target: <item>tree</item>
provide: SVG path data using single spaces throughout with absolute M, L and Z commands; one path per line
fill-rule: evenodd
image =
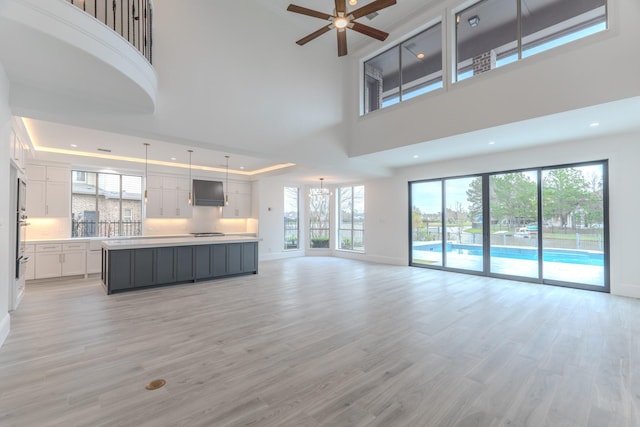
M 467 196 L 467 200 L 469 203 L 469 213 L 472 218 L 477 218 L 482 216 L 483 207 L 482 194 L 482 177 L 479 176 L 472 180 L 466 192 Z
M 545 172 L 543 180 L 543 212 L 545 218 L 560 218 L 562 227 L 565 228 L 568 224 L 568 218 L 576 211 L 584 208 L 590 198 L 589 184 L 583 175 L 581 170 L 574 168 L 558 168 Z M 573 228 L 577 224 L 572 222 Z
M 490 180 L 490 188 L 491 194 L 490 198 L 491 212 L 492 217 L 500 219 L 508 219 L 510 224 L 515 226 L 528 219 L 532 219 L 536 218 L 537 206 L 537 187 L 535 182 L 527 175 L 521 172 L 504 174 L 492 176 Z

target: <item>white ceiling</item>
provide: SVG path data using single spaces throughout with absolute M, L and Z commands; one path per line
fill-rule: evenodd
M 351 69 L 343 64 L 350 59 L 337 57 L 335 34 L 328 33 L 300 48 L 294 41 L 323 26 L 322 20 L 285 11 L 289 0 L 253 0 L 226 4 L 224 11 L 243 16 L 243 22 L 252 32 L 234 34 L 234 44 L 212 45 L 211 40 L 222 40 L 234 24 L 223 18 L 219 25 L 203 28 L 204 22 L 195 22 L 199 15 L 219 11 L 222 6 L 205 0 L 198 3 L 201 12 L 181 8 L 171 0 L 156 0 L 158 33 L 154 40 L 157 51 L 154 62 L 159 77 L 159 103 L 155 114 L 138 116 L 83 115 L 65 116 L 65 124 L 53 123 L 42 118 L 26 120 L 35 145 L 73 152 L 106 154 L 97 148 L 111 149 L 110 155 L 133 158 L 129 168 L 140 170 L 145 142 L 150 144 L 148 154 L 150 160 L 185 165 L 188 161 L 187 149 L 193 149 L 193 167 L 221 168 L 225 163 L 225 155 L 231 156 L 229 164 L 233 173 L 246 174 L 281 163 L 292 162 L 298 165 L 277 171 L 293 179 L 311 181 L 323 176 L 337 182 L 387 174 L 394 168 L 508 150 L 578 138 L 625 132 L 640 128 L 635 112 L 640 111 L 640 101 L 636 98 L 441 139 L 349 159 L 343 104 L 334 100 L 345 84 L 339 73 Z M 390 41 L 403 35 L 394 33 L 395 28 L 406 30 L 406 23 L 421 12 L 443 3 L 439 0 L 398 0 L 397 4 L 381 11 L 373 21 L 360 17 L 363 23 L 391 33 Z M 329 13 L 333 11 L 333 0 L 294 0 L 294 4 Z M 348 35 L 349 53 L 371 46 L 372 39 L 352 31 Z M 73 164 L 103 166 L 107 160 L 72 154 Z M 166 28 L 171 19 L 194 20 L 188 28 L 178 34 Z M 246 92 L 227 87 L 229 79 L 251 83 Z M 199 79 L 221 80 L 222 84 L 203 86 Z M 62 155 L 38 153 L 44 158 L 59 160 Z M 189 52 L 180 45 L 185 39 L 193 41 Z M 240 70 L 223 66 L 231 63 L 240 63 Z M 300 68 L 296 73 L 286 73 L 293 64 Z M 261 102 L 246 108 L 256 95 Z M 249 52 L 247 46 L 257 46 L 257 52 Z M 256 80 L 254 70 L 264 71 Z M 360 0 L 358 7 L 371 1 Z M 203 38 L 201 31 L 212 31 Z M 599 121 L 597 128 L 588 126 Z M 206 74 L 217 69 L 217 75 Z

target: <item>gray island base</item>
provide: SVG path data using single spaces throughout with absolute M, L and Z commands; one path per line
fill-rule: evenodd
M 128 239 L 104 241 L 102 245 L 102 282 L 107 294 L 155 286 L 176 284 L 243 274 L 258 274 L 258 239 L 254 237 L 232 236 L 216 236 L 211 237 L 152 238 L 146 239 Z

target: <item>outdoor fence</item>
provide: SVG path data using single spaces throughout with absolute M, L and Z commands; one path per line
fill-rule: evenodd
M 120 222 L 98 221 L 80 221 L 72 220 L 72 237 L 100 237 L 123 236 L 137 236 L 142 235 L 142 221 L 124 221 Z

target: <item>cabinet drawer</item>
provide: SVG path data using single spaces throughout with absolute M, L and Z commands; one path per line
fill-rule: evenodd
M 83 242 L 78 242 L 80 243 L 66 243 L 62 245 L 62 247 L 63 251 L 67 252 L 68 251 L 76 251 L 80 250 L 83 251 L 87 249 L 87 244 Z
M 37 244 L 36 247 L 36 251 L 37 253 L 46 252 L 58 252 L 62 251 L 62 245 L 60 244 Z

